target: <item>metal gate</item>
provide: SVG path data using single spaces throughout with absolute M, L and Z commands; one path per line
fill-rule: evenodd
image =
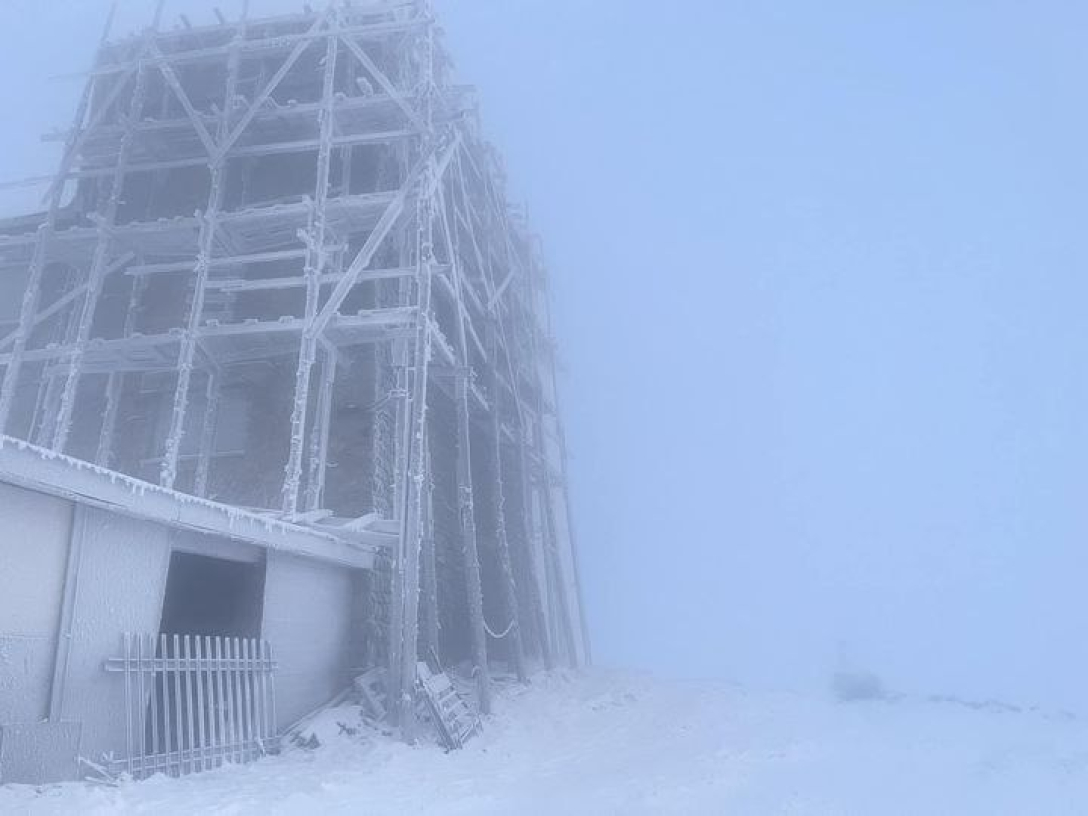
M 269 642 L 260 639 L 182 635 L 124 634 L 121 656 L 106 661 L 106 671 L 123 674 L 125 702 L 126 758 L 112 762 L 111 770 L 142 779 L 159 772 L 178 776 L 215 768 L 227 762 L 248 762 L 268 752 L 276 740 L 274 668 Z

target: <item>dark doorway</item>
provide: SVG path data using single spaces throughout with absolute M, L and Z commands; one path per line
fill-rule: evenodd
M 198 745 L 194 738 L 239 742 L 243 723 L 252 723 L 251 699 L 257 692 L 237 663 L 253 652 L 242 652 L 239 645 L 260 637 L 265 573 L 265 562 L 248 563 L 174 551 L 169 566 L 158 641 L 151 646 L 155 657 L 164 665 L 150 673 L 146 722 L 144 732 L 144 756 L 160 757 L 167 764 L 154 769 L 178 768 Z M 189 658 L 217 661 L 212 669 L 206 663 L 194 668 Z
M 167 581 L 160 630 L 164 634 L 222 636 L 260 638 L 263 608 L 264 564 L 239 562 L 180 552 L 172 554 Z

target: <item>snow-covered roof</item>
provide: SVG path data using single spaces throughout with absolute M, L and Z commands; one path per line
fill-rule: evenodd
M 326 530 L 322 531 L 171 490 L 0 434 L 0 482 L 6 483 L 119 513 L 179 528 L 251 543 L 268 548 L 356 568 L 372 568 L 376 549 Z

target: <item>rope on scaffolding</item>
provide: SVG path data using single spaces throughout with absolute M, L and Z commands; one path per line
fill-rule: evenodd
M 516 623 L 516 619 L 512 619 L 504 631 L 497 635 L 487 624 L 486 618 L 483 618 L 483 625 L 485 630 L 490 637 L 497 640 L 504 638 L 512 631 Z

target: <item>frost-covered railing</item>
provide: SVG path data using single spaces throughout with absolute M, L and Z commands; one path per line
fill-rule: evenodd
M 276 742 L 274 672 L 276 668 L 268 641 L 255 639 L 185 635 L 124 634 L 121 657 L 106 660 L 106 671 L 123 674 L 125 704 L 126 758 L 114 761 L 110 770 L 142 779 L 160 772 L 178 776 L 216 768 L 226 762 L 248 762 L 268 752 Z

